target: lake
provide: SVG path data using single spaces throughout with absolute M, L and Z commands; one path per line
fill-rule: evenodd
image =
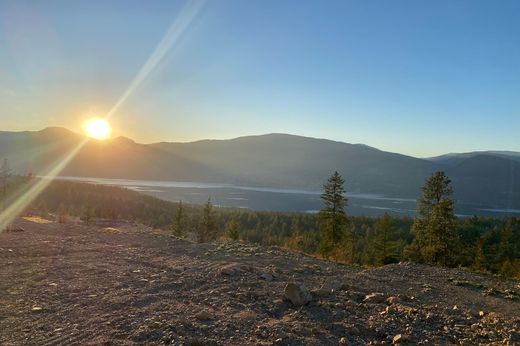
M 215 206 L 268 211 L 299 212 L 316 212 L 323 206 L 320 197 L 321 191 L 243 186 L 227 184 L 190 182 L 137 180 L 79 177 L 68 177 L 62 176 L 55 179 L 124 187 L 145 194 L 166 200 L 177 202 L 181 200 L 186 203 L 203 204 L 210 198 Z M 350 194 L 345 195 L 348 199 L 347 214 L 356 215 L 377 216 L 386 213 L 396 216 L 411 216 L 416 214 L 416 200 L 412 198 L 403 198 L 371 194 Z M 456 213 L 460 216 L 469 216 L 476 215 L 491 216 L 520 215 L 520 210 L 512 209 L 498 209 L 491 206 L 456 204 Z

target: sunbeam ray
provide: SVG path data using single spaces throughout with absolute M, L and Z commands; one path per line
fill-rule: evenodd
M 204 5 L 205 0 L 190 0 L 186 4 L 173 21 L 166 33 L 160 41 L 156 48 L 136 75 L 121 97 L 104 117 L 106 119 L 112 117 L 120 107 L 155 69 L 187 29 Z M 68 164 L 88 142 L 88 139 L 84 139 L 74 148 L 54 167 L 46 174 L 47 179 L 40 179 L 24 193 L 0 213 L 0 232 L 3 232 L 13 221 L 52 181 Z
M 167 54 L 193 21 L 196 16 L 202 8 L 206 0 L 196 0 L 187 2 L 187 3 L 173 22 L 164 36 L 146 62 L 142 67 L 128 87 L 117 102 L 105 116 L 107 119 L 113 116 L 119 108 L 138 87 L 156 68 L 160 62 L 164 59 Z
M 55 178 L 78 153 L 88 141 L 88 139 L 84 139 L 62 160 L 46 174 L 51 179 L 40 179 L 24 193 L 6 208 L 0 215 L 0 232 L 4 231 L 13 220 L 50 184 L 53 178 Z

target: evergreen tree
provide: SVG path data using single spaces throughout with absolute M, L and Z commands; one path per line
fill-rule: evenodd
M 68 223 L 69 221 L 69 211 L 65 204 L 61 203 L 57 209 L 57 213 L 56 211 L 57 217 L 57 221 L 60 223 Z
M 454 204 L 451 198 L 453 192 L 450 179 L 446 176 L 444 172 L 436 172 L 426 181 L 422 188 L 422 195 L 418 200 L 418 209 L 419 215 L 414 221 L 412 228 L 412 232 L 415 236 L 411 245 L 408 249 L 409 257 L 414 260 L 435 264 L 447 265 L 452 264 L 454 248 L 456 240 L 456 219 L 454 215 Z
M 347 205 L 347 200 L 344 196 L 345 191 L 344 186 L 344 181 L 337 170 L 328 180 L 324 187 L 324 191 L 321 197 L 324 205 L 319 214 L 320 224 L 319 222 L 320 234 L 320 253 L 327 258 L 331 255 L 335 247 L 339 246 L 345 235 L 348 221 L 345 209 Z
M 234 241 L 239 240 L 240 235 L 239 231 L 240 227 L 240 222 L 235 219 L 231 219 L 233 220 L 229 221 L 226 227 L 226 235 L 229 239 L 234 240 Z
M 392 218 L 386 212 L 383 217 L 378 220 L 375 226 L 375 233 L 373 243 L 373 248 L 375 252 L 374 256 L 376 264 L 382 265 L 383 264 L 396 263 L 399 259 L 399 248 L 400 244 L 398 240 L 398 235 Z
M 179 201 L 176 212 L 174 217 L 174 221 L 171 228 L 172 228 L 172 232 L 175 236 L 180 237 L 182 238 L 186 236 L 186 214 L 182 201 Z
M 85 207 L 80 218 L 84 223 L 88 225 L 92 225 L 94 223 L 96 215 L 94 208 L 89 205 Z M 67 210 L 67 214 L 69 214 L 71 210 Z
M 208 198 L 207 202 L 203 209 L 202 221 L 197 233 L 197 241 L 200 243 L 204 243 L 213 240 L 216 234 L 216 230 L 214 218 L 213 206 L 211 202 L 211 198 Z
M 11 176 L 11 170 L 7 159 L 4 159 L 2 166 L 0 168 L 0 190 L 1 188 L 0 194 L 1 192 L 0 201 L 0 211 L 4 210 L 6 208 L 7 190 L 9 182 L 9 180 Z

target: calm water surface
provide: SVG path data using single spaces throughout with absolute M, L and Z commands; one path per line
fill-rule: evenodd
M 240 208 L 256 210 L 299 212 L 317 212 L 322 206 L 320 198 L 321 191 L 261 187 L 241 186 L 226 184 L 190 182 L 137 180 L 78 177 L 59 177 L 56 179 L 86 182 L 98 184 L 123 187 L 170 201 L 182 201 L 187 203 L 204 204 L 209 197 L 216 206 Z M 386 212 L 393 215 L 416 215 L 416 199 L 403 198 L 370 194 L 347 194 L 348 202 L 348 213 L 352 215 L 366 215 L 370 216 L 381 215 Z M 511 215 L 520 215 L 520 210 L 512 209 L 498 209 L 491 206 L 457 204 L 456 213 L 461 216 L 482 215 L 490 216 Z

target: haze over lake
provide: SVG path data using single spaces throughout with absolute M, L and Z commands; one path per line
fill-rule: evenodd
M 175 181 L 162 181 L 118 179 L 87 177 L 75 177 L 61 176 L 55 179 L 85 182 L 96 184 L 124 187 L 142 193 L 170 201 L 182 201 L 187 203 L 204 204 L 210 197 L 215 206 L 267 211 L 296 212 L 317 212 L 322 206 L 321 191 L 313 190 L 289 189 L 233 185 L 229 184 Z M 371 194 L 359 194 L 347 193 L 348 201 L 348 213 L 352 215 L 360 215 L 377 216 L 386 213 L 396 216 L 412 216 L 416 214 L 416 200 L 411 198 L 403 198 Z M 500 209 L 482 205 L 456 204 L 457 215 L 464 216 L 480 215 L 485 216 L 509 216 L 520 215 L 520 210 L 514 209 Z

